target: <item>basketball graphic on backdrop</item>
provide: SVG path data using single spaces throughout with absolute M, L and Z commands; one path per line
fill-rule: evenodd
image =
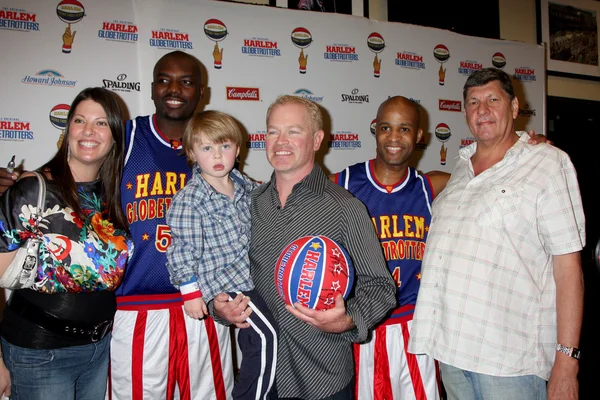
M 320 310 L 326 310 L 335 307 L 335 298 L 341 293 L 346 300 L 352 288 L 354 276 L 352 262 L 346 250 L 334 240 L 324 236 L 306 236 L 295 240 L 285 247 L 278 258 L 275 268 L 275 282 L 278 293 L 285 303 L 291 305 L 297 302 L 309 308 Z

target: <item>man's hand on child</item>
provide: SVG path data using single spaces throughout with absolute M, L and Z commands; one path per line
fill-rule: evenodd
M 208 315 L 207 307 L 204 300 L 200 297 L 194 299 L 188 300 L 184 302 L 184 310 L 187 315 L 192 318 L 200 320 L 204 318 Z

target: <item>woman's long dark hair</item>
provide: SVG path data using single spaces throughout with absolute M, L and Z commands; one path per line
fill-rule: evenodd
M 120 204 L 120 186 L 124 164 L 125 150 L 125 111 L 122 100 L 112 91 L 98 87 L 83 89 L 73 101 L 68 112 L 67 125 L 62 143 L 57 153 L 51 160 L 41 167 L 39 171 L 50 172 L 52 178 L 59 183 L 56 187 L 66 202 L 80 218 L 85 219 L 81 207 L 75 182 L 68 163 L 69 151 L 69 128 L 76 108 L 83 100 L 91 100 L 101 105 L 105 112 L 114 143 L 111 150 L 104 161 L 99 171 L 99 178 L 102 182 L 104 191 L 102 200 L 107 204 L 108 214 L 115 228 L 128 230 L 128 224 Z

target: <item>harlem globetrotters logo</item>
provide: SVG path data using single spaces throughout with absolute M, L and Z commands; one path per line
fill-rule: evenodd
M 292 31 L 291 36 L 292 43 L 297 47 L 301 49 L 300 54 L 298 59 L 299 65 L 299 74 L 306 74 L 307 63 L 308 59 L 308 54 L 304 55 L 304 49 L 308 48 L 312 42 L 312 36 L 310 32 L 305 28 L 301 27 L 297 27 Z
M 375 79 L 380 77 L 381 64 L 381 60 L 377 54 L 382 52 L 385 47 L 385 43 L 384 39 L 381 34 L 377 33 L 378 32 L 373 32 L 368 36 L 367 41 L 367 45 L 370 50 L 375 53 L 373 64 L 374 74 Z
M 76 0 L 63 0 L 58 5 L 56 10 L 58 18 L 62 21 L 68 24 L 62 36 L 63 45 L 62 48 L 62 52 L 69 55 L 71 52 L 73 43 L 75 39 L 76 31 L 71 31 L 71 25 L 82 20 L 85 15 L 85 10 L 82 4 Z
M 223 22 L 217 19 L 210 19 L 205 22 L 204 27 L 204 31 L 207 37 L 211 40 L 215 42 L 213 49 L 214 69 L 222 69 L 223 48 L 219 49 L 218 41 L 219 42 L 225 39 L 228 33 L 227 28 Z

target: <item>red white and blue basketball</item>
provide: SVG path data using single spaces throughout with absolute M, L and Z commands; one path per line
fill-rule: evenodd
M 83 6 L 79 1 L 75 0 L 62 0 L 58 5 L 56 10 L 58 18 L 62 21 L 66 23 L 76 23 L 80 21 L 85 15 L 85 10 Z
M 320 310 L 326 310 L 335 307 L 335 298 L 341 293 L 346 300 L 352 288 L 354 277 L 354 272 L 351 259 L 346 250 L 334 240 L 324 236 L 305 236 L 292 242 L 284 248 L 279 257 L 275 269 L 275 282 L 278 293 L 286 304 L 291 305 L 297 302 L 309 308 Z
M 227 28 L 223 22 L 217 19 L 210 19 L 205 22 L 204 27 L 204 31 L 207 37 L 211 40 L 216 42 L 221 41 L 226 37 L 228 33 Z
M 312 36 L 310 32 L 305 28 L 301 27 L 297 27 L 292 31 L 291 36 L 292 43 L 297 47 L 303 49 L 309 47 L 312 41 Z
M 385 47 L 385 42 L 383 36 L 377 32 L 373 32 L 368 36 L 367 41 L 367 45 L 371 51 L 376 52 L 374 53 L 379 53 L 383 51 Z

